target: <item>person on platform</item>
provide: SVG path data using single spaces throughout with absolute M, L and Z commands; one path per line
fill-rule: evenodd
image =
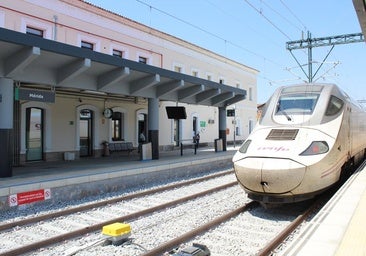
M 139 142 L 138 149 L 138 153 L 140 153 L 142 149 L 142 144 L 146 142 L 145 141 L 146 139 L 144 134 L 141 130 L 141 133 L 139 135 Z
M 198 148 L 199 143 L 200 139 L 200 135 L 198 132 L 195 137 L 196 148 L 197 147 Z

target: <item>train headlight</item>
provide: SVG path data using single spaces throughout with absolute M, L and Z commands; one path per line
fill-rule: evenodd
M 249 140 L 245 141 L 245 143 L 239 148 L 239 152 L 242 153 L 246 153 L 249 146 L 251 142 L 251 140 Z
M 312 155 L 322 154 L 328 152 L 329 148 L 327 142 L 323 141 L 313 141 L 309 147 L 299 155 L 305 156 Z

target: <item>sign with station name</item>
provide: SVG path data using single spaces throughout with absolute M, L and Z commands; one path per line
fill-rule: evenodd
M 15 100 L 27 100 L 32 101 L 47 102 L 54 103 L 55 101 L 55 92 L 51 91 L 37 90 L 28 89 L 20 88 L 16 88 L 15 91 Z

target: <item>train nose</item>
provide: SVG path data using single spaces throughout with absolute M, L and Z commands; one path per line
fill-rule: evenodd
M 285 193 L 290 191 L 297 187 L 301 182 L 305 174 L 306 167 L 289 159 L 259 158 L 246 158 L 233 163 L 238 181 L 248 190 L 267 193 Z

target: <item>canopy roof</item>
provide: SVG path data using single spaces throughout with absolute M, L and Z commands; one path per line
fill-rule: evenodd
M 11 30 L 0 28 L 0 76 L 10 78 L 23 84 L 35 84 L 62 91 L 80 92 L 91 91 L 98 93 L 149 98 L 157 98 L 161 100 L 220 107 L 225 107 L 246 98 L 246 90 L 179 73 L 157 67 L 74 46 Z

